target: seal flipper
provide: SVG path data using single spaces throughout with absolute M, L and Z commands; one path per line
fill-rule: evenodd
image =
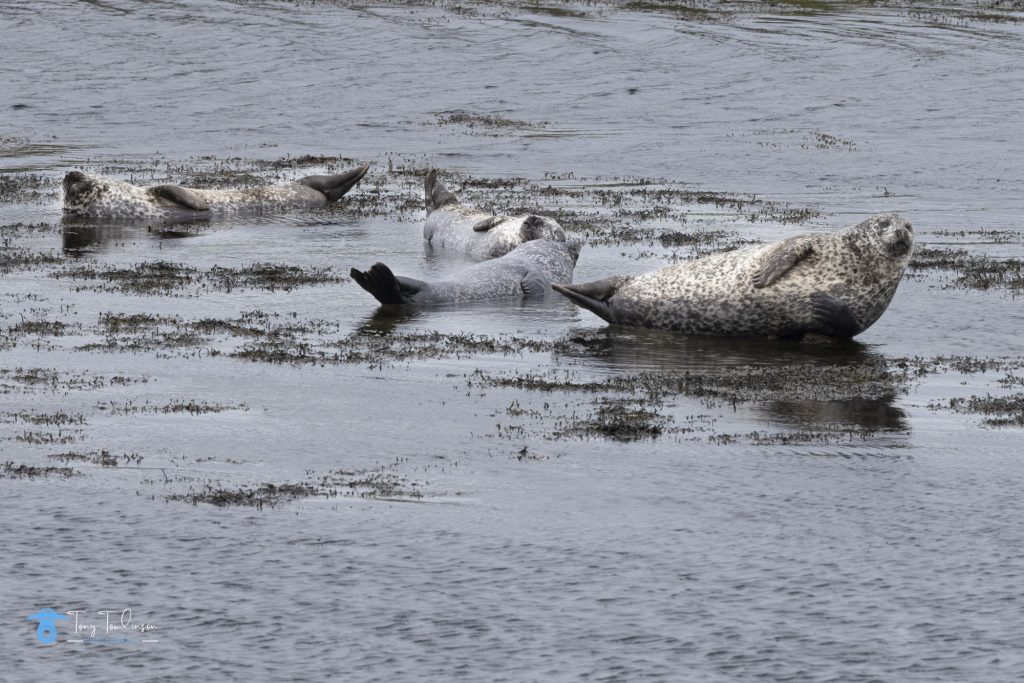
M 810 295 L 815 321 L 820 328 L 821 333 L 831 336 L 846 338 L 851 338 L 861 331 L 862 327 L 853 312 L 848 305 L 832 296 L 823 292 L 816 292 Z
M 549 280 L 538 270 L 534 268 L 530 268 L 524 274 L 520 284 L 525 298 L 534 299 L 545 297 Z
M 494 227 L 502 222 L 506 218 L 497 216 L 491 216 L 477 221 L 472 227 L 473 232 L 484 232 Z
M 210 207 L 206 201 L 198 194 L 192 190 L 175 185 L 166 184 L 164 185 L 159 185 L 148 188 L 152 195 L 178 205 L 183 208 L 199 211 L 208 211 Z
M 350 269 L 350 274 L 354 281 L 376 298 L 382 304 L 393 305 L 413 304 L 412 296 L 422 289 L 425 283 L 407 277 L 396 277 L 392 272 L 389 267 L 382 263 L 376 263 L 367 271 L 360 271 L 355 268 Z
M 335 202 L 353 188 L 365 175 L 369 168 L 369 163 L 341 174 L 308 176 L 295 181 L 323 193 L 328 202 Z
M 445 188 L 441 182 L 437 179 L 437 173 L 436 169 L 430 169 L 427 174 L 424 181 L 425 199 L 426 210 L 428 215 L 433 211 L 449 204 L 459 204 L 458 200 L 456 196 Z
M 552 284 L 553 289 L 568 298 L 579 306 L 589 310 L 610 323 L 617 323 L 617 316 L 608 301 L 624 283 L 630 279 L 622 276 L 614 276 L 597 281 L 575 285 Z
M 776 282 L 792 269 L 798 263 L 812 254 L 813 248 L 812 244 L 801 237 L 786 239 L 772 248 L 764 257 L 764 262 L 753 277 L 753 286 L 758 289 L 766 287 Z

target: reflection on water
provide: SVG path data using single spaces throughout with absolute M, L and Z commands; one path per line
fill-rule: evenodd
M 410 306 L 380 306 L 373 314 L 365 319 L 356 329 L 359 334 L 376 334 L 387 335 L 396 331 L 399 327 L 412 325 L 414 323 L 422 323 L 428 314 L 427 310 L 418 307 Z
M 773 365 L 789 363 L 840 364 L 856 364 L 880 357 L 867 346 L 854 340 L 809 339 L 800 342 L 774 339 L 751 339 L 709 336 L 686 336 L 669 331 L 617 326 L 608 326 L 603 328 L 583 330 L 570 334 L 569 339 L 585 348 L 588 357 L 609 368 L 628 371 L 648 370 L 657 371 L 695 371 L 747 365 Z
M 585 365 L 616 372 L 698 373 L 755 367 L 773 368 L 783 366 L 805 369 L 808 378 L 814 377 L 814 370 L 839 366 L 854 369 L 864 367 L 886 368 L 886 357 L 858 341 L 823 338 L 812 338 L 801 342 L 767 339 L 740 339 L 724 337 L 691 337 L 666 331 L 614 326 L 599 329 L 577 331 L 567 335 L 572 344 L 563 355 Z M 826 429 L 848 427 L 866 431 L 905 431 L 909 429 L 906 412 L 894 404 L 895 394 L 888 393 L 872 401 L 859 397 L 836 400 L 778 400 L 770 394 L 775 387 L 766 385 L 767 399 L 756 403 L 755 413 L 766 422 L 799 429 Z M 838 393 L 849 393 L 848 387 L 837 386 Z M 821 392 L 826 395 L 830 388 L 822 385 Z
M 103 251 L 112 244 L 131 239 L 149 238 L 157 240 L 186 238 L 199 236 L 206 223 L 202 221 L 191 221 L 184 223 L 168 223 L 166 228 L 162 224 L 139 226 L 137 220 L 120 222 L 109 219 L 89 219 L 78 217 L 63 216 L 60 221 L 63 251 L 70 256 L 81 256 L 88 252 Z
M 758 411 L 764 410 L 766 416 L 778 422 L 782 427 L 809 428 L 849 427 L 870 432 L 908 432 L 910 428 L 907 412 L 894 404 L 893 396 L 881 399 L 871 400 L 858 398 L 841 401 L 773 401 L 765 407 L 756 407 Z

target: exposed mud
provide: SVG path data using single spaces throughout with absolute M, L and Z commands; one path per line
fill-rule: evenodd
M 966 413 L 986 416 L 982 423 L 994 427 L 1024 427 L 1024 394 L 1019 393 L 1007 396 L 972 396 L 968 398 L 958 398 L 950 399 L 947 405 L 933 403 L 929 407 L 936 409 L 946 408 L 959 413 Z
M 146 383 L 150 379 L 146 376 L 131 376 L 121 375 L 105 376 L 89 372 L 77 373 L 68 373 L 46 368 L 0 368 L 0 394 L 41 392 L 46 393 L 60 393 Z
M 298 287 L 315 285 L 342 284 L 349 279 L 330 268 L 307 268 L 285 264 L 259 263 L 239 268 L 215 266 L 207 270 L 161 261 L 140 263 L 130 268 L 107 268 L 88 266 L 74 267 L 52 273 L 52 277 L 72 280 L 74 291 L 112 291 L 141 295 L 201 296 L 204 292 L 215 291 L 231 292 L 236 290 L 259 289 L 270 291 L 290 291 Z M 103 284 L 77 284 L 78 281 L 99 281 Z
M 190 486 L 188 492 L 167 495 L 165 500 L 186 502 L 195 505 L 203 503 L 220 507 L 231 506 L 251 506 L 257 509 L 272 508 L 287 502 L 302 498 L 322 497 L 328 499 L 341 497 L 418 499 L 423 497 L 418 483 L 409 481 L 393 473 L 379 471 L 358 473 L 339 470 L 321 476 L 315 480 L 296 483 L 266 483 L 253 487 L 241 486 L 233 488 L 223 488 L 218 482 L 206 481 L 197 489 Z
M 15 479 L 25 478 L 29 479 L 50 477 L 67 478 L 82 474 L 71 468 L 47 466 L 36 466 L 25 464 L 16 464 L 11 461 L 0 463 L 0 478 Z
M 1024 290 L 1024 260 L 1016 258 L 994 258 L 983 255 L 972 254 L 961 248 L 921 248 L 916 251 L 909 267 L 912 271 L 934 270 L 951 272 L 954 276 L 941 284 L 944 289 L 1005 290 L 1015 294 Z

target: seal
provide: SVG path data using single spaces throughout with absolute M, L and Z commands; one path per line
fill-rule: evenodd
M 497 258 L 510 252 L 524 242 L 540 239 L 561 242 L 566 242 L 565 232 L 553 218 L 531 214 L 511 216 L 496 216 L 481 210 L 461 205 L 455 195 L 444 187 L 438 179 L 436 169 L 431 169 L 426 176 L 424 184 L 427 217 L 424 227 L 424 237 L 432 247 L 462 251 L 479 259 Z
M 451 279 L 430 283 L 403 276 L 395 276 L 385 264 L 377 263 L 367 271 L 351 270 L 351 277 L 383 305 L 437 305 L 501 299 L 543 298 L 555 281 L 570 281 L 579 252 L 579 244 L 544 240 L 531 240 L 518 246 L 507 254 L 498 258 L 470 265 L 455 273 Z
M 889 306 L 911 256 L 914 240 L 911 225 L 895 213 L 877 214 L 852 228 L 833 234 L 807 234 L 766 245 L 712 255 L 637 276 L 616 276 L 580 285 L 554 284 L 554 289 L 612 324 L 668 329 L 691 334 L 770 337 L 798 339 L 809 333 L 849 339 L 872 325 Z
M 63 181 L 64 196 L 63 209 L 69 215 L 120 219 L 135 218 L 201 218 L 216 214 L 271 211 L 295 208 L 315 208 L 338 200 L 358 183 L 367 172 L 370 165 L 366 164 L 341 174 L 310 176 L 274 187 L 233 190 L 195 189 L 169 184 L 140 187 L 123 181 L 72 171 L 67 173 Z

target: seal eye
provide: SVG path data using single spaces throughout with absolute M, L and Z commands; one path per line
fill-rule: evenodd
M 885 220 L 880 221 L 878 225 L 878 228 L 884 230 L 890 227 L 891 223 L 892 222 L 888 219 L 883 219 Z

